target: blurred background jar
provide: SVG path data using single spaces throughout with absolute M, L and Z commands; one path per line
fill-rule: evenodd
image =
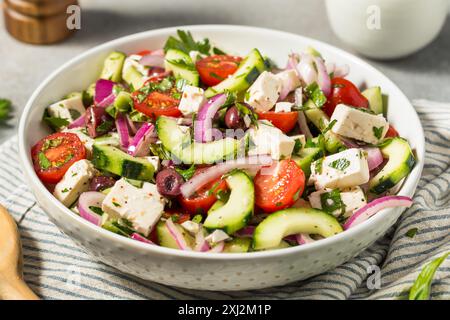
M 449 7 L 449 0 L 326 0 L 326 6 L 329 21 L 334 32 L 344 43 L 360 53 L 370 58 L 386 60 L 404 57 L 413 53 L 427 46 L 439 33 L 446 19 Z

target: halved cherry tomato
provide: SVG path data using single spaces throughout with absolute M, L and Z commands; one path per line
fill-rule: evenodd
M 324 111 L 330 118 L 332 114 L 337 105 L 341 103 L 355 107 L 359 107 L 368 108 L 369 106 L 368 100 L 364 97 L 356 86 L 351 82 L 343 78 L 335 77 L 337 78 L 332 78 L 331 82 L 332 90 L 330 94 L 327 98 L 327 101 L 323 107 Z
M 73 163 L 86 157 L 86 151 L 84 146 L 79 138 L 76 134 L 59 132 L 50 135 L 42 139 L 32 147 L 31 152 L 34 168 L 40 179 L 45 183 L 56 183 L 60 181 L 66 172 Z
M 238 68 L 239 64 L 242 59 L 241 57 L 225 55 L 212 55 L 197 61 L 196 66 L 200 76 L 202 82 L 209 86 L 213 86 L 219 83 L 235 72 Z
M 389 125 L 389 128 L 385 136 L 385 138 L 396 137 L 400 136 L 399 135 L 399 134 L 396 130 L 392 125 Z
M 217 199 L 216 195 L 221 191 L 227 190 L 227 185 L 224 179 L 217 179 L 207 184 L 198 190 L 195 194 L 188 198 L 186 198 L 180 195 L 178 198 L 179 203 L 184 210 L 191 214 L 206 214 L 207 212 L 216 201 Z M 203 171 L 205 169 L 203 168 L 196 170 L 195 175 Z
M 265 112 L 257 112 L 259 120 L 267 120 L 271 122 L 274 126 L 278 128 L 285 133 L 290 132 L 295 126 L 297 122 L 298 118 L 298 112 L 280 112 L 269 111 Z
M 149 54 L 153 51 L 149 50 L 141 50 L 143 51 L 139 51 L 139 52 L 135 54 L 137 55 L 144 56 Z
M 178 97 L 180 94 L 174 85 L 170 90 L 162 92 L 158 91 L 153 91 L 147 94 L 145 93 L 146 83 L 142 88 L 132 93 L 133 100 L 135 109 L 153 119 L 155 119 L 161 115 L 173 117 L 179 117 L 182 115 L 178 107 L 180 100 Z M 164 78 L 164 76 L 150 78 L 147 83 L 154 83 L 161 82 Z
M 290 207 L 300 197 L 304 190 L 305 184 L 305 175 L 301 168 L 291 159 L 285 159 L 275 163 L 270 167 L 263 168 L 256 176 L 254 179 L 255 193 L 255 204 L 266 212 L 273 212 Z

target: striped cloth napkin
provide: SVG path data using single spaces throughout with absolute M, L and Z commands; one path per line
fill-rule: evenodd
M 57 228 L 38 205 L 23 179 L 17 153 L 17 137 L 12 138 L 0 147 L 0 200 L 11 212 L 18 223 L 23 245 L 25 279 L 35 292 L 44 299 L 256 299 L 388 299 L 405 298 L 412 284 L 426 263 L 450 250 L 450 105 L 420 100 L 414 102 L 425 130 L 426 142 L 426 157 L 423 175 L 414 198 L 414 205 L 402 215 L 395 227 L 359 256 L 333 270 L 309 279 L 281 287 L 250 291 L 228 292 L 213 292 L 186 290 L 145 281 L 122 273 L 93 259 Z M 450 259 L 446 259 L 437 272 L 433 283 L 431 298 L 436 299 L 450 299 Z M 381 288 L 377 289 L 367 284 L 373 284 L 372 274 L 373 266 L 381 271 Z M 418 233 L 412 238 L 405 234 L 415 227 Z

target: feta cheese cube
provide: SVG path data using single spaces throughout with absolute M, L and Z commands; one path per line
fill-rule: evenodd
M 358 186 L 355 187 L 347 188 L 338 191 L 339 199 L 344 208 L 339 208 L 330 213 L 337 217 L 343 215 L 344 217 L 348 217 L 355 211 L 367 204 L 367 202 L 363 190 Z M 322 198 L 326 200 L 328 206 L 333 206 L 334 203 L 332 198 L 330 195 L 333 190 L 328 189 L 313 192 L 309 196 L 309 200 L 312 207 L 319 209 L 323 209 L 322 202 Z M 323 195 L 329 195 L 325 197 Z
M 275 77 L 279 79 L 281 83 L 281 91 L 290 92 L 294 90 L 299 87 L 300 87 L 301 83 L 299 78 L 295 70 L 291 69 L 289 70 L 285 70 L 281 72 L 276 74 Z
M 88 135 L 84 128 L 74 128 L 72 129 L 64 129 L 63 132 L 73 133 L 77 135 L 85 147 L 86 151 L 87 159 L 91 158 L 93 145 L 95 141 Z
M 250 128 L 248 131 L 254 147 L 249 150 L 248 154 L 252 155 L 271 154 L 272 159 L 279 160 L 283 158 L 290 157 L 294 148 L 296 141 L 286 135 L 280 130 L 267 121 L 258 121 L 258 128 Z
M 278 99 L 280 95 L 281 87 L 281 80 L 272 73 L 265 71 L 259 75 L 259 76 L 256 80 L 247 91 L 245 102 L 252 106 L 256 111 L 262 111 L 260 112 L 268 111 L 273 108 Z
M 343 104 L 339 104 L 334 111 L 331 118 L 331 121 L 336 121 L 331 130 L 335 133 L 347 137 L 373 144 L 377 144 L 383 139 L 387 132 L 389 125 L 385 118 L 381 114 L 379 115 L 372 114 L 364 111 L 360 108 L 354 108 Z
M 92 164 L 89 160 L 84 159 L 76 162 L 71 165 L 63 177 L 62 180 L 57 183 L 53 192 L 54 196 L 67 207 L 71 206 L 77 199 L 81 193 L 88 191 L 89 187 L 89 183 L 96 173 L 96 170 Z
M 136 231 L 148 236 L 154 226 L 159 220 L 164 210 L 165 200 L 159 193 L 155 184 L 144 182 L 141 188 L 135 187 L 122 178 L 115 183 L 111 190 L 105 198 L 102 204 L 102 210 L 112 218 L 123 218 L 128 220 Z
M 200 108 L 206 101 L 204 90 L 200 88 L 194 86 L 186 85 L 184 88 L 179 106 L 178 107 L 181 112 L 186 116 L 191 115 L 194 113 L 198 112 Z
M 293 103 L 289 102 L 277 102 L 275 105 L 275 112 L 291 112 L 294 105 Z
M 205 240 L 211 245 L 214 245 L 222 241 L 224 241 L 228 239 L 230 239 L 229 235 L 223 231 L 219 229 L 218 229 L 214 231 L 206 237 L 205 236 Z
M 192 235 L 196 235 L 200 230 L 200 225 L 197 223 L 189 220 L 182 223 L 181 226 Z
M 335 188 L 343 188 L 361 185 L 369 181 L 369 170 L 366 156 L 362 149 L 356 148 L 352 148 L 326 157 L 318 160 L 311 164 L 311 173 L 310 180 L 314 182 L 316 189 Z
M 80 117 L 85 111 L 81 96 L 75 96 L 70 98 L 57 102 L 49 106 L 47 109 L 49 116 L 53 117 L 66 119 L 70 123 Z
M 301 134 L 299 135 L 290 136 L 291 139 L 294 140 L 295 144 L 294 146 L 296 147 L 300 147 L 298 149 L 298 151 L 295 147 L 293 151 L 298 153 L 300 151 L 303 149 L 306 143 L 306 139 L 305 135 Z

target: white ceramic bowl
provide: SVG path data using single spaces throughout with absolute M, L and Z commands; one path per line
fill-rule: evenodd
M 216 25 L 187 26 L 149 31 L 121 38 L 96 47 L 69 61 L 49 76 L 32 95 L 25 108 L 19 127 L 20 155 L 25 176 L 39 204 L 62 231 L 73 239 L 99 260 L 118 269 L 135 276 L 168 285 L 205 290 L 231 290 L 254 289 L 284 284 L 316 275 L 342 264 L 362 251 L 385 233 L 397 220 L 404 209 L 384 210 L 361 225 L 335 236 L 307 245 L 278 250 L 240 254 L 209 254 L 183 251 L 145 244 L 122 237 L 95 226 L 75 214 L 56 200 L 40 181 L 33 170 L 30 154 L 30 147 L 49 132 L 41 122 L 42 114 L 46 106 L 69 92 L 84 89 L 97 78 L 104 58 L 111 50 L 119 50 L 129 53 L 145 49 L 161 48 L 168 36 L 174 34 L 177 29 L 190 30 L 197 39 L 207 37 L 226 51 L 244 55 L 252 48 L 256 47 L 281 65 L 286 64 L 287 54 L 294 50 L 300 50 L 311 45 L 321 52 L 326 59 L 351 66 L 350 80 L 369 86 L 380 85 L 390 98 L 389 120 L 404 137 L 408 139 L 417 153 L 418 163 L 401 189 L 400 194 L 412 197 L 421 174 L 424 156 L 424 140 L 423 131 L 418 117 L 407 98 L 388 78 L 363 61 L 341 50 L 315 40 L 288 33 L 251 27 Z

